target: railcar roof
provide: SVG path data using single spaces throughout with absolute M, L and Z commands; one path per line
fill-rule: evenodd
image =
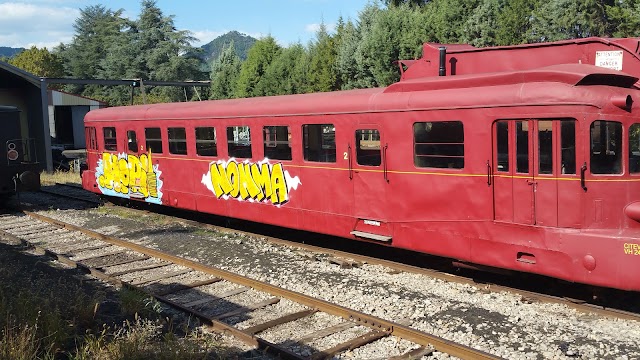
M 196 102 L 158 104 L 118 107 L 95 110 L 87 114 L 86 121 L 119 121 L 161 119 L 199 119 L 262 116 L 309 115 L 323 115 L 335 113 L 355 113 L 375 110 L 398 109 L 407 109 L 410 102 L 425 104 L 424 100 L 415 102 L 417 95 L 429 92 L 443 96 L 420 96 L 435 101 L 442 101 L 455 97 L 459 106 L 460 98 L 469 101 L 476 96 L 478 103 L 490 105 L 497 101 L 490 98 L 491 91 L 477 91 L 481 88 L 493 88 L 501 86 L 532 84 L 530 89 L 547 96 L 550 102 L 556 95 L 558 100 L 567 100 L 566 88 L 571 86 L 592 85 L 605 85 L 631 89 L 639 79 L 628 74 L 591 65 L 577 64 L 562 64 L 533 70 L 438 77 L 428 77 L 395 83 L 386 88 L 380 88 L 319 93 Z M 502 103 L 506 100 L 501 93 L 495 92 L 495 99 L 499 98 Z M 521 92 L 512 91 L 509 96 L 517 97 L 525 95 Z M 552 91 L 551 87 L 555 83 L 562 87 L 557 91 Z M 541 99 L 540 95 L 532 98 Z

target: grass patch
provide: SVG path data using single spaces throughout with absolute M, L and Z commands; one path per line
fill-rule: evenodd
M 224 347 L 211 335 L 197 332 L 188 324 L 182 329 L 173 329 L 172 321 L 162 313 L 160 304 L 154 299 L 138 291 L 132 290 L 117 290 L 92 280 L 79 281 L 77 271 L 58 267 L 41 257 L 20 253 L 12 246 L 0 242 L 0 359 L 102 359 L 106 360 L 127 359 L 217 359 L 233 357 L 233 351 Z
M 80 174 L 76 172 L 68 171 L 63 171 L 57 170 L 54 172 L 42 172 L 40 175 L 41 179 L 41 183 L 45 185 L 51 185 L 57 183 L 68 183 L 82 185 Z

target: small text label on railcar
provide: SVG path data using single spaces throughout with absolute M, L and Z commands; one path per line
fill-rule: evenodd
M 640 244 L 630 243 L 624 243 L 624 253 L 628 255 L 640 255 Z
M 226 161 L 222 160 L 209 163 L 209 172 L 202 177 L 202 182 L 217 198 L 226 200 L 232 198 L 242 201 L 270 202 L 275 205 L 283 205 L 289 201 L 291 191 L 296 190 L 301 183 L 299 178 L 291 176 L 284 168 L 282 163 L 271 164 L 268 159 L 254 163 L 248 161 L 240 162 L 232 158 Z
M 101 192 L 106 195 L 127 198 L 136 198 L 152 203 L 161 204 L 162 194 L 161 190 L 162 182 L 160 179 L 161 172 L 158 165 L 153 165 L 151 152 L 139 156 L 123 153 L 117 155 L 105 152 L 98 161 L 96 172 L 96 181 Z
M 596 51 L 595 65 L 600 67 L 607 68 L 620 71 L 622 70 L 623 58 L 623 51 Z

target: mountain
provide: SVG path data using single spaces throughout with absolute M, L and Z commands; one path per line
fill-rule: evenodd
M 217 59 L 222 51 L 223 47 L 233 41 L 235 50 L 238 55 L 242 60 L 246 60 L 248 49 L 258 40 L 245 34 L 240 33 L 236 31 L 231 31 L 214 39 L 210 42 L 200 47 L 204 50 L 203 58 L 206 63 L 210 63 L 212 59 Z
M 26 49 L 22 48 L 18 48 L 4 47 L 0 46 L 0 57 L 5 57 L 10 58 L 24 50 Z

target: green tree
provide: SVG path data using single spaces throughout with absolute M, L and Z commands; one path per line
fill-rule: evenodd
M 425 8 L 428 15 L 428 22 L 434 31 L 435 41 L 443 44 L 450 43 L 459 43 L 463 37 L 464 25 L 467 21 L 480 2 L 479 0 L 432 0 Z
M 8 60 L 10 64 L 26 71 L 40 77 L 46 77 L 59 78 L 64 76 L 64 67 L 61 57 L 54 53 L 49 52 L 46 48 L 40 49 L 34 46 L 22 52 Z
M 382 10 L 374 4 L 368 4 L 359 14 L 357 25 L 349 21 L 338 31 L 342 32 L 339 35 L 340 41 L 337 48 L 336 61 L 337 72 L 342 89 L 367 88 L 379 86 L 378 85 L 372 72 L 373 62 L 372 56 L 365 45 L 367 39 L 371 37 L 372 29 L 378 15 Z
M 155 0 L 143 0 L 141 4 L 142 8 L 137 24 L 137 37 L 136 46 L 140 50 L 143 61 L 141 71 L 145 79 L 160 81 L 175 81 L 198 80 L 203 78 L 204 74 L 200 72 L 200 61 L 197 56 L 200 51 L 190 45 L 195 39 L 189 31 L 177 30 L 174 24 L 173 16 L 165 16 L 157 5 Z M 185 97 L 190 98 L 189 94 L 185 95 L 183 89 L 179 88 L 158 87 L 151 90 L 158 95 L 163 95 L 174 101 L 186 100 Z
M 241 60 L 235 50 L 235 45 L 232 40 L 228 45 L 223 46 L 220 56 L 212 62 L 211 69 L 211 88 L 209 98 L 212 99 L 224 99 L 233 98 L 237 80 L 241 66 Z
M 497 46 L 497 38 L 498 20 L 501 10 L 505 5 L 506 0 L 483 0 L 479 6 L 475 10 L 467 19 L 463 26 L 461 42 L 470 44 L 477 47 Z
M 73 78 L 88 79 L 95 79 L 100 69 L 99 67 L 101 60 L 105 58 L 111 45 L 118 40 L 126 21 L 121 17 L 123 10 L 112 11 L 101 5 L 92 5 L 80 10 L 80 16 L 74 23 L 75 34 L 71 43 L 67 46 L 63 45 L 57 48 L 64 62 L 66 73 Z M 79 93 L 83 92 L 85 86 L 79 85 L 71 85 L 66 87 L 68 91 Z
M 316 34 L 316 39 L 309 46 L 309 59 L 308 88 L 309 92 L 330 91 L 337 89 L 337 80 L 338 78 L 335 64 L 336 60 L 337 50 L 334 40 L 328 33 L 325 25 L 323 22 Z
M 259 92 L 265 95 L 280 95 L 304 93 L 308 91 L 307 77 L 309 60 L 308 59 L 308 54 L 304 47 L 298 43 L 281 50 L 267 68 L 263 77 L 258 84 Z
M 431 28 L 425 25 L 426 17 L 421 9 L 406 5 L 402 5 L 379 12 L 375 18 L 369 33 L 362 41 L 363 49 L 369 57 L 370 68 L 376 83 L 380 86 L 388 85 L 399 80 L 400 72 L 395 62 L 400 59 L 413 59 L 421 56 L 423 43 L 433 37 Z
M 258 85 L 272 61 L 279 53 L 282 50 L 271 35 L 257 41 L 249 51 L 246 59 L 243 63 L 238 78 L 235 94 L 239 98 L 265 95 L 265 89 L 269 87 L 264 84 L 258 87 Z
M 504 5 L 503 9 L 498 15 L 495 31 L 496 41 L 496 45 L 511 45 L 527 43 L 527 34 L 530 30 L 532 13 L 539 1 L 540 0 L 510 0 Z
M 551 0 L 547 2 L 542 2 L 534 10 L 532 15 L 531 26 L 527 36 L 529 42 L 545 42 L 588 37 L 593 36 L 606 36 L 608 27 L 605 6 L 602 1 L 596 0 Z
M 389 7 L 392 6 L 399 6 L 404 4 L 408 4 L 414 6 L 421 6 L 426 4 L 431 1 L 429 0 L 384 0 L 385 5 Z
M 609 26 L 608 31 L 615 37 L 635 37 L 640 36 L 640 1 L 634 0 L 621 0 L 612 5 L 606 4 L 606 10 Z

